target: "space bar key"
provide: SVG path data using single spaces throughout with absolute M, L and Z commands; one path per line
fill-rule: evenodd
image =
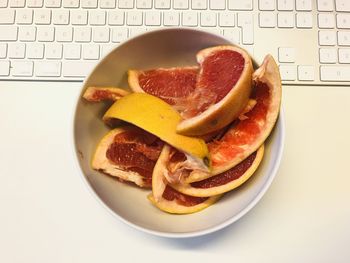
M 62 64 L 62 72 L 64 77 L 86 77 L 89 73 L 90 71 L 96 63 L 95 62 L 85 61 L 63 61 Z

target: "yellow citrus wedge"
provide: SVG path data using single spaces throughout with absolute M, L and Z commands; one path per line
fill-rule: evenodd
M 180 114 L 164 101 L 154 96 L 144 93 L 132 93 L 121 98 L 112 105 L 103 116 L 103 120 L 107 123 L 114 120 L 114 119 L 121 120 L 131 123 L 158 137 L 172 146 L 200 160 L 205 166 L 209 167 L 210 165 L 208 149 L 204 140 L 198 138 L 181 135 L 176 133 L 176 128 L 181 119 Z

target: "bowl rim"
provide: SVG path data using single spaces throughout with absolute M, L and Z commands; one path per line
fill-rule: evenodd
M 79 175 L 85 186 L 91 194 L 105 210 L 115 218 L 127 225 L 142 232 L 161 237 L 172 238 L 192 238 L 210 234 L 226 227 L 237 221 L 250 211 L 262 198 L 270 186 L 278 171 L 283 154 L 285 141 L 285 120 L 283 106 L 283 102 L 281 103 L 279 115 L 274 128 L 279 125 L 280 131 L 279 135 L 281 143 L 276 154 L 276 160 L 270 175 L 269 175 L 268 179 L 255 197 L 237 214 L 217 225 L 201 230 L 186 232 L 180 232 L 178 233 L 153 230 L 138 225 L 124 218 L 111 209 L 98 195 L 94 190 L 91 184 L 83 172 L 79 160 L 79 153 L 77 150 L 75 132 L 75 125 L 77 117 L 77 111 L 80 99 L 87 81 L 89 77 L 102 62 L 117 48 L 122 45 L 126 45 L 129 41 L 133 41 L 139 37 L 148 34 L 153 34 L 162 31 L 174 31 L 178 30 L 193 31 L 205 33 L 227 41 L 227 39 L 209 32 L 201 30 L 188 28 L 173 27 L 171 28 L 166 28 L 150 31 L 133 37 L 112 49 L 99 61 L 90 70 L 82 83 L 74 101 L 73 106 L 70 123 L 71 127 L 70 128 L 71 132 L 70 141 L 71 151 L 74 156 L 74 165 L 78 171 Z M 232 44 L 237 45 L 236 43 L 231 42 Z

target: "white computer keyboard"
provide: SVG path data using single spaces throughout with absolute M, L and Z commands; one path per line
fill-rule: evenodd
M 142 32 L 163 27 L 191 27 L 210 31 L 223 36 L 243 46 L 260 62 L 267 53 L 274 55 L 279 64 L 284 84 L 331 85 L 350 85 L 350 0 L 0 0 L 0 80 L 40 80 L 81 81 L 89 71 L 109 50 L 125 40 Z

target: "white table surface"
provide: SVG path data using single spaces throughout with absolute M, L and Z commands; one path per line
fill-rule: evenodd
M 286 124 L 286 138 L 284 155 L 276 178 L 262 200 L 246 215 L 236 223 L 214 234 L 192 239 L 169 239 L 152 236 L 133 229 L 110 215 L 91 194 L 76 169 L 70 144 L 72 111 L 81 83 L 32 83 L 0 82 L 0 262 L 138 262 L 203 262 L 350 262 L 350 88 L 304 87 L 284 87 L 283 102 Z

